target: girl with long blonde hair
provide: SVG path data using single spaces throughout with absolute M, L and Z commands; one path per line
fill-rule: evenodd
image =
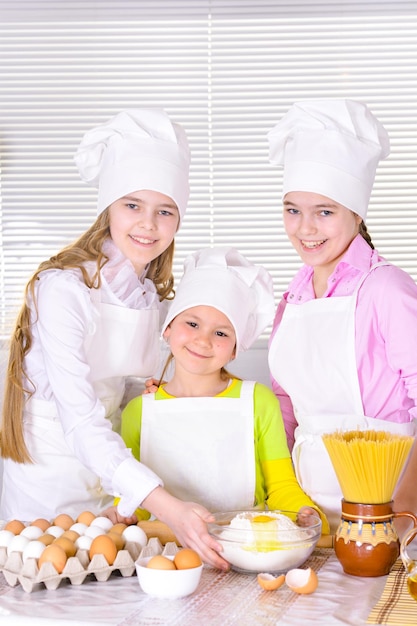
M 184 130 L 159 109 L 129 109 L 85 133 L 75 158 L 82 180 L 98 188 L 98 216 L 95 222 L 79 239 L 39 266 L 27 284 L 24 300 L 11 340 L 0 439 L 0 451 L 4 461 L 1 518 L 28 521 L 41 517 L 52 520 L 62 511 L 76 518 L 84 509 L 103 515 L 115 496 L 121 497 L 116 517 L 128 523 L 136 523 L 135 509 L 141 504 L 172 528 L 181 543 L 197 550 L 204 560 L 218 567 L 228 568 L 216 551 L 220 546 L 208 535 L 206 522 L 211 515 L 204 507 L 182 501 L 166 492 L 158 476 L 134 458 L 118 433 L 120 413 L 129 377 L 142 378 L 152 375 L 158 367 L 160 316 L 165 301 L 173 296 L 172 267 L 175 235 L 186 210 L 189 192 L 189 150 Z

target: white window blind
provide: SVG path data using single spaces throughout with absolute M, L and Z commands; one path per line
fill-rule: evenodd
M 191 194 L 188 212 L 176 240 L 175 274 L 179 276 L 184 255 L 202 246 L 234 245 L 255 262 L 263 263 L 273 275 L 277 301 L 300 263 L 282 228 L 280 201 L 281 172 L 269 165 L 266 134 L 296 99 L 316 97 L 346 97 L 364 100 L 387 127 L 392 141 L 391 157 L 380 165 L 368 215 L 368 228 L 379 252 L 417 277 L 417 1 L 413 1 L 273 0 L 128 0 L 112 1 L 0 0 L 0 337 L 8 338 L 26 281 L 39 263 L 78 236 L 95 218 L 95 191 L 80 181 L 72 158 L 84 131 L 127 107 L 160 106 L 187 129 L 192 149 Z

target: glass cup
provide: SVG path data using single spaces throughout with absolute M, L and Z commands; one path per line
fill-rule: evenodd
M 401 542 L 400 551 L 400 555 L 406 571 L 407 577 L 407 585 L 410 595 L 417 601 L 417 528 L 411 528 L 404 536 Z

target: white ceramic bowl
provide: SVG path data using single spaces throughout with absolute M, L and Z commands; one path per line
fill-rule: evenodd
M 146 565 L 152 556 L 137 559 L 136 564 L 136 570 L 140 586 L 144 592 L 154 597 L 175 599 L 189 595 L 197 589 L 202 573 L 203 565 L 194 568 L 178 570 L 166 570 L 147 568 Z
M 229 511 L 215 514 L 215 521 L 209 524 L 209 532 L 221 545 L 223 549 L 222 555 L 231 565 L 232 569 L 247 573 L 267 572 L 277 574 L 286 572 L 291 569 L 300 567 L 307 559 L 313 551 L 321 534 L 321 520 L 318 514 L 310 517 L 311 524 L 307 527 L 297 525 L 297 513 L 289 511 L 265 511 L 252 509 L 245 511 Z M 252 518 L 268 516 L 272 520 L 267 522 L 254 522 Z

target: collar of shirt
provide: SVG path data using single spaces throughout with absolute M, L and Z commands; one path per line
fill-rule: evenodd
M 228 385 L 225 390 L 215 396 L 210 397 L 219 397 L 228 396 L 229 393 L 234 390 L 234 389 L 241 380 L 237 378 L 230 378 Z M 155 394 L 155 399 L 173 399 L 177 397 L 169 394 L 165 389 L 165 383 L 160 385 Z M 193 396 L 186 396 L 188 398 L 192 400 Z M 201 396 L 197 396 L 196 398 L 201 398 Z
M 329 277 L 327 284 L 327 290 L 322 297 L 341 296 L 345 296 L 352 295 L 358 282 L 363 274 L 369 270 L 372 265 L 383 259 L 379 256 L 377 251 L 372 249 L 367 243 L 361 235 L 357 235 L 352 242 L 344 255 L 335 268 L 333 272 Z M 312 279 L 313 277 L 313 268 L 305 264 L 299 271 L 290 284 L 288 290 L 284 295 L 285 300 L 289 303 L 294 304 L 301 304 L 315 298 Z
M 109 304 L 114 304 L 123 305 L 129 308 L 136 309 L 151 309 L 160 308 L 159 303 L 159 298 L 155 285 L 152 280 L 145 277 L 147 269 L 146 267 L 141 277 L 138 277 L 130 260 L 124 256 L 122 252 L 117 248 L 113 241 L 109 238 L 103 243 L 103 251 L 109 259 L 103 267 L 101 271 L 102 285 L 102 302 Z

